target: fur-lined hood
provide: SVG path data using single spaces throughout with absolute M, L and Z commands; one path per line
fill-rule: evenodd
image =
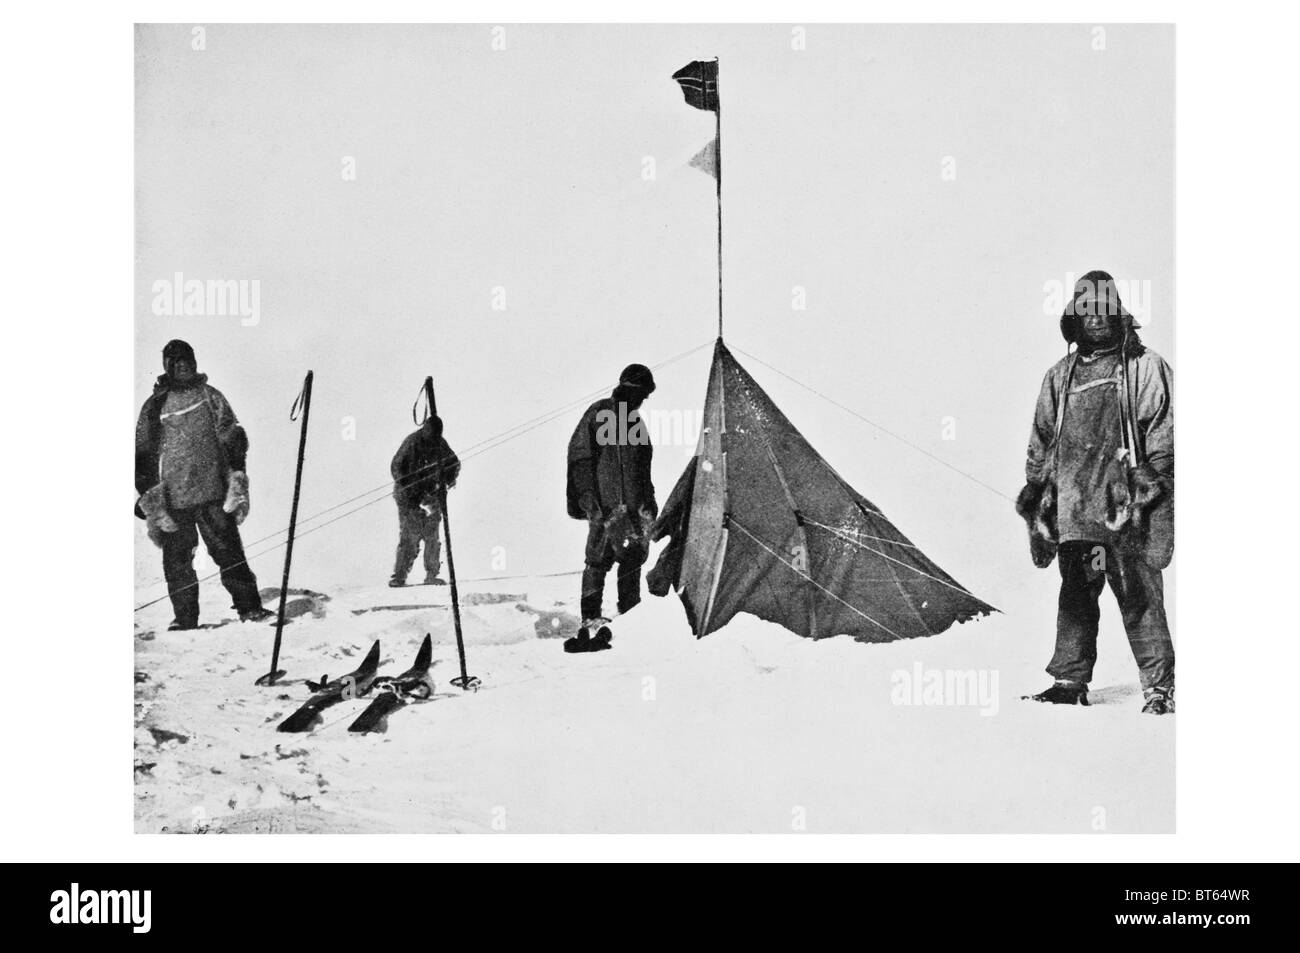
M 1087 273 L 1077 281 L 1072 295 L 1060 319 L 1060 331 L 1068 346 L 1078 343 L 1080 338 L 1080 315 L 1093 313 L 1094 309 L 1119 314 L 1127 334 L 1126 346 L 1130 354 L 1139 352 L 1142 343 L 1135 332 L 1140 326 L 1135 317 L 1124 307 L 1112 276 L 1105 271 L 1095 270 Z

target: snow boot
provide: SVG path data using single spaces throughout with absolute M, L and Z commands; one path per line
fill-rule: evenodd
M 1174 714 L 1175 708 L 1174 687 L 1165 688 L 1154 687 L 1144 690 L 1144 696 L 1145 702 L 1141 712 L 1157 715 Z
M 253 608 L 239 611 L 239 618 L 241 622 L 260 622 L 275 617 L 275 613 L 260 605 Z
M 1086 706 L 1090 705 L 1088 697 L 1086 684 L 1059 680 L 1047 689 L 1039 693 L 1021 697 L 1025 700 L 1031 700 L 1043 703 L 1078 705 Z
M 424 585 L 439 586 L 443 586 L 448 585 L 446 581 L 436 574 L 427 574 L 424 581 Z
M 183 619 L 175 618 L 167 627 L 167 631 L 186 631 L 198 629 L 198 623 L 197 619 Z
M 406 587 L 406 582 L 403 578 L 393 577 L 388 582 L 388 586 L 392 588 Z

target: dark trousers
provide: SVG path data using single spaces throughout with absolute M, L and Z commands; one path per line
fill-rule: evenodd
M 170 514 L 178 527 L 176 532 L 163 534 L 163 557 L 164 573 L 176 619 L 185 622 L 196 622 L 199 615 L 198 579 L 192 563 L 200 535 L 209 554 L 220 570 L 221 581 L 232 597 L 234 609 L 243 612 L 262 607 L 255 576 L 247 564 L 238 527 L 233 518 L 222 509 L 222 501 L 218 500 L 195 507 L 173 510 Z
M 619 615 L 628 612 L 640 602 L 641 568 L 648 556 L 648 547 L 642 543 L 635 543 L 619 552 L 608 540 L 605 527 L 601 521 L 590 521 L 585 553 L 585 566 L 582 578 L 581 613 L 584 620 L 601 617 L 603 613 L 603 596 L 605 580 L 609 570 L 617 563 L 619 567 L 617 574 L 618 609 Z
M 423 543 L 423 557 L 424 567 L 428 576 L 437 576 L 440 570 L 440 545 L 439 528 L 441 520 L 441 511 L 435 507 L 431 516 L 426 516 L 419 507 L 398 503 L 399 531 L 393 578 L 405 582 Z
M 1088 542 L 1068 542 L 1061 544 L 1058 555 L 1061 578 L 1055 651 L 1047 670 L 1052 677 L 1086 684 L 1091 681 L 1097 651 L 1096 647 L 1100 612 L 1098 602 L 1102 591 L 1108 583 L 1119 606 L 1129 643 L 1139 669 L 1142 688 L 1173 688 L 1175 657 L 1164 608 L 1161 571 L 1151 568 L 1139 553 L 1124 553 L 1114 547 Z

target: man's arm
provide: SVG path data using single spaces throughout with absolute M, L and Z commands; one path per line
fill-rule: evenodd
M 243 472 L 246 468 L 246 459 L 248 448 L 248 442 L 246 433 L 238 421 L 232 407 L 222 393 L 214 387 L 206 385 L 208 404 L 211 409 L 218 440 L 231 470 Z
M 569 475 L 577 495 L 579 506 L 589 518 L 599 515 L 599 502 L 595 472 L 598 449 L 593 430 L 590 413 L 585 413 L 571 436 L 567 455 Z
M 1049 476 L 1049 454 L 1055 435 L 1058 396 L 1056 378 L 1056 366 L 1048 370 L 1043 380 L 1036 406 L 1028 445 L 1025 471 L 1027 483 L 1040 485 L 1046 482 Z
M 137 493 L 142 494 L 158 482 L 157 461 L 157 448 L 153 445 L 151 417 L 155 399 L 150 397 L 142 406 L 138 419 L 135 434 L 135 448 L 134 481 Z
M 1143 363 L 1143 370 L 1139 374 L 1139 388 L 1137 396 L 1137 424 L 1143 436 L 1142 442 L 1147 462 L 1161 478 L 1172 480 L 1174 475 L 1174 417 L 1172 403 L 1172 370 L 1164 360 L 1153 354 L 1152 360 Z
M 418 501 L 410 498 L 413 481 L 410 477 L 412 463 L 414 440 L 414 434 L 404 439 L 393 458 L 390 465 L 390 472 L 395 484 L 395 495 L 401 503 L 414 506 Z
M 644 462 L 644 485 L 646 489 L 645 498 L 645 505 L 649 512 L 652 520 L 657 518 L 659 510 L 656 498 L 656 493 L 652 478 L 652 468 L 653 446 L 647 441 Z
M 457 456 L 446 441 L 442 438 L 439 457 L 440 481 L 445 488 L 451 488 L 455 486 L 459 476 L 461 464 Z

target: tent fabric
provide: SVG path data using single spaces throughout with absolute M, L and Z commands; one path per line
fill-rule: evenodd
M 695 635 L 701 637 L 720 629 L 738 613 L 747 612 L 809 638 L 848 634 L 860 641 L 877 642 L 934 635 L 953 625 L 997 610 L 974 596 L 930 560 L 869 501 L 847 484 L 818 454 L 719 340 L 715 347 L 697 452 L 677 485 L 689 493 L 674 493 L 659 522 L 684 527 L 685 540 L 674 538 L 672 545 L 682 547 L 681 566 L 674 582 Z

